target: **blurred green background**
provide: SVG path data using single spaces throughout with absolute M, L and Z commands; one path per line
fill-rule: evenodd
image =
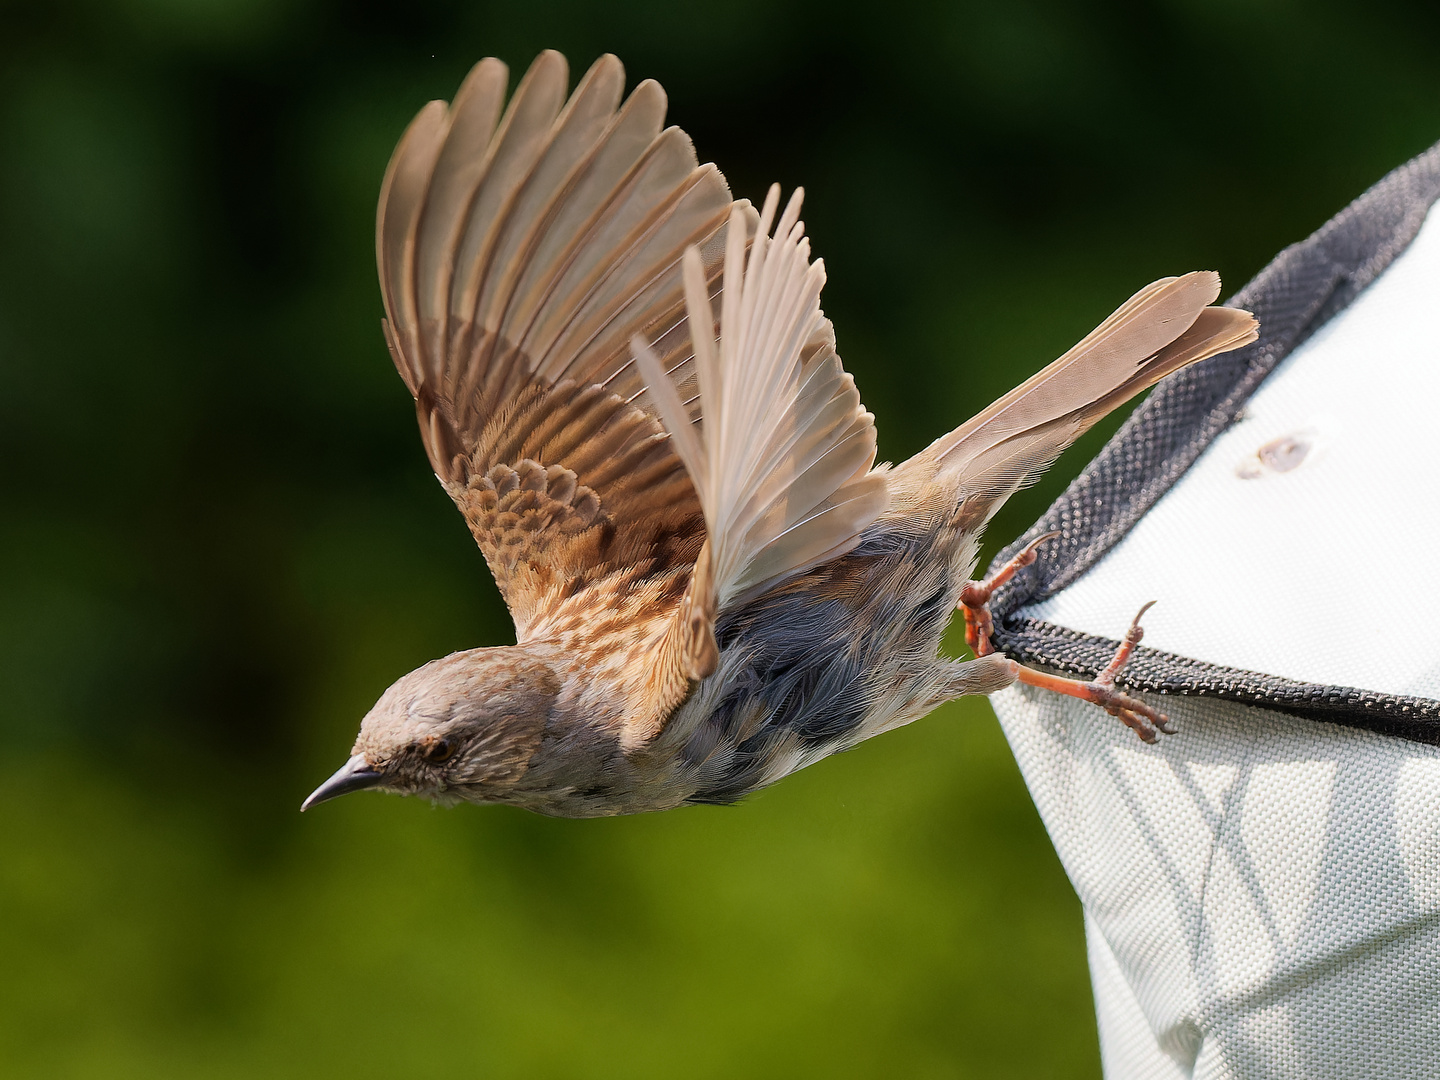
M 1250 0 L 1143 2 L 588 4 L 547 0 L 350 5 L 322 0 L 60 0 L 0 7 L 0 1074 L 21 1077 L 1096 1077 L 1099 1068 L 1079 911 L 985 701 L 967 701 L 802 774 L 739 807 L 583 823 L 358 795 L 300 818 L 299 800 L 344 759 L 359 718 L 392 679 L 431 657 L 511 635 L 480 556 L 425 464 L 408 399 L 381 342 L 371 234 L 374 200 L 392 142 L 425 99 L 449 96 L 475 59 L 494 53 L 519 73 L 542 46 L 566 51 L 575 77 L 603 50 L 668 87 L 672 117 L 750 198 L 772 180 L 808 186 L 806 220 L 831 276 L 825 304 L 892 460 L 911 453 L 1067 348 L 1137 286 L 1161 274 L 1216 267 L 1231 290 L 1388 170 L 1440 138 L 1440 9 L 1433 2 Z M 989 551 L 1032 521 L 1105 436 L 1098 431 L 995 522 Z

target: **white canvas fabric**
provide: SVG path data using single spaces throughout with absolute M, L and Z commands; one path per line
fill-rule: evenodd
M 993 696 L 995 706 L 1029 788 L 1084 908 L 1105 1075 L 1113 1080 L 1273 1080 L 1300 1078 L 1431 1080 L 1440 1074 L 1440 748 L 1211 699 L 1166 699 L 1182 733 L 1146 747 L 1118 722 L 1087 703 L 1019 686 Z
M 1084 909 L 1104 1068 L 1111 1080 L 1235 1080 L 1440 1078 L 1440 747 L 1206 697 L 1153 697 L 1176 721 L 1181 733 L 1146 747 L 1116 720 L 1080 701 L 1016 686 L 992 698 L 1007 736 Z M 1431 550 L 1440 528 L 1440 423 L 1440 210 L 1432 209 L 1414 242 L 1359 296 L 1284 360 L 1250 398 L 1242 419 L 1213 440 L 1195 464 L 1100 561 L 1062 591 L 1016 614 L 1069 630 L 1118 639 L 1141 602 L 1160 601 L 1147 616 L 1145 645 L 1209 664 L 1313 683 L 1440 699 L 1440 563 Z

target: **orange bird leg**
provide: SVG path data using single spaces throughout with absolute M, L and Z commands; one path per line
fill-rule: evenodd
M 1157 733 L 1174 734 L 1176 730 L 1166 715 L 1116 689 L 1115 680 L 1142 639 L 1144 631 L 1139 622 L 1154 601 L 1140 608 L 1112 659 L 1093 681 L 1087 682 L 1048 674 L 1017 664 L 1017 678 L 1019 682 L 1094 703 L 1126 724 L 1146 743 L 1157 742 Z M 988 605 L 991 595 L 1019 569 L 1036 561 L 1035 548 L 1058 533 L 1051 533 L 1036 539 L 985 582 L 969 581 L 962 588 L 960 598 L 966 625 L 966 642 L 977 657 L 995 652 L 991 637 L 993 621 Z
M 987 604 L 995 590 L 1010 580 L 1018 570 L 1036 562 L 1038 546 L 1062 534 L 1056 531 L 1037 537 L 989 578 L 983 581 L 970 580 L 962 587 L 960 596 L 966 628 L 966 644 L 977 657 L 991 654 L 995 651 L 991 639 L 994 624 Z

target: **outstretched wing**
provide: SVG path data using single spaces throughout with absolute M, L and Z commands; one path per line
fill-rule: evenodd
M 853 379 L 841 367 L 830 322 L 820 313 L 819 298 L 825 279 L 823 262 L 809 260 L 809 244 L 798 216 L 803 192 L 797 188 L 772 237 L 768 234 L 778 206 L 779 185 L 771 187 L 747 261 L 740 208 L 733 213 L 725 255 L 719 341 L 698 334 L 694 343 L 703 422 L 689 422 L 682 399 L 663 384 L 664 364 L 638 339 L 636 356 L 650 384 L 661 388 L 653 397 L 698 491 L 707 529 L 707 550 L 692 593 L 708 585 L 708 595 L 695 597 L 696 604 L 714 611 L 854 548 L 864 528 L 885 512 L 888 498 L 885 473 L 873 470 L 876 448 L 874 417 L 862 407 Z M 683 260 L 687 307 L 692 327 L 712 320 L 703 256 L 692 247 Z
M 624 71 L 613 55 L 600 58 L 566 100 L 568 66 L 558 52 L 539 55 L 502 111 L 509 72 L 499 60 L 485 59 L 472 70 L 451 105 L 432 101 L 411 123 L 392 157 L 381 192 L 377 224 L 377 253 L 391 354 L 416 403 L 423 441 L 435 472 L 464 515 L 498 582 L 522 641 L 544 635 L 563 602 L 602 577 L 644 578 L 678 604 L 705 537 L 701 506 L 632 359 L 631 340 L 638 338 L 658 357 L 666 393 L 698 420 L 696 383 L 681 268 L 682 254 L 695 249 L 701 292 L 717 288 L 727 236 L 743 248 L 755 220 L 752 207 L 733 203 L 727 184 L 713 165 L 699 165 L 689 138 L 676 127 L 662 128 L 666 97 L 655 81 L 642 82 L 622 104 Z

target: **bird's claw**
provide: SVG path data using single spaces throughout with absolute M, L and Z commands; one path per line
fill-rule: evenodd
M 1058 531 L 1053 531 L 1035 538 L 990 577 L 982 581 L 970 580 L 962 587 L 959 598 L 966 626 L 966 642 L 978 658 L 994 651 L 991 639 L 993 623 L 988 603 L 995 590 L 1012 578 L 1017 571 L 1034 563 L 1038 557 L 1037 550 L 1042 544 L 1063 534 Z
M 1167 715 L 1138 700 L 1110 687 L 1103 687 L 1094 682 L 1082 685 L 1090 693 L 1082 696 L 1098 705 L 1111 715 L 1116 717 L 1135 732 L 1140 739 L 1149 745 L 1158 742 L 1158 734 L 1176 734 L 1178 730 Z
M 1017 681 L 1092 702 L 1119 719 L 1147 744 L 1157 743 L 1159 734 L 1176 734 L 1178 730 L 1167 715 L 1117 689 L 1114 682 L 1143 638 L 1142 618 L 1152 605 L 1152 600 L 1137 613 L 1110 662 L 1089 682 L 1051 675 L 1018 664 Z M 988 580 L 968 582 L 962 589 L 960 598 L 966 620 L 967 642 L 978 657 L 995 652 L 990 637 L 994 624 L 987 604 L 995 589 L 1019 569 L 1036 560 L 1035 549 L 1043 542 L 1058 534 L 1051 533 L 1037 538 Z
M 1127 725 L 1147 744 L 1157 742 L 1157 733 L 1174 734 L 1178 731 L 1171 723 L 1167 715 L 1115 689 L 1115 679 L 1145 635 L 1140 620 L 1155 602 L 1151 601 L 1144 604 L 1134 618 L 1114 656 L 1107 665 L 1087 687 L 1094 695 L 1090 699 Z

